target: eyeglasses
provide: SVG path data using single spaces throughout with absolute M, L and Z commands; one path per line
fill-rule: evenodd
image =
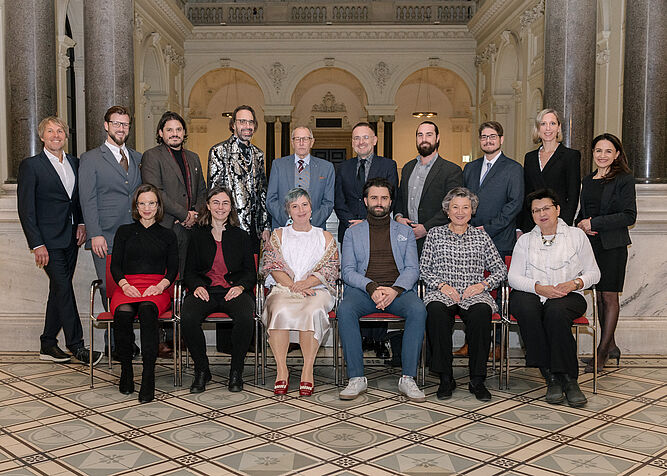
M 236 122 L 243 126 L 252 125 L 256 124 L 254 120 L 242 119 L 236 119 Z
M 158 202 L 154 201 L 150 201 L 148 202 L 137 202 L 137 206 L 139 207 L 146 208 L 156 208 L 158 204 Z
M 352 137 L 352 141 L 355 142 L 366 141 L 370 139 L 370 137 L 369 135 L 365 135 L 363 136 L 356 136 Z
M 490 135 L 480 135 L 480 141 L 484 141 L 488 140 L 493 141 L 497 140 L 499 136 L 496 134 L 492 134 Z
M 547 212 L 551 209 L 554 208 L 554 205 L 548 205 L 541 208 L 532 209 L 531 212 L 533 215 L 538 214 L 542 212 Z
M 123 122 L 117 121 L 109 121 L 108 123 L 112 125 L 116 128 L 130 128 L 130 123 Z
M 314 138 L 310 137 L 293 137 L 292 140 L 296 143 L 305 143 L 309 142 Z

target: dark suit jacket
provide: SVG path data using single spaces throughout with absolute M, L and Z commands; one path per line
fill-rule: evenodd
M 364 219 L 368 215 L 363 199 L 362 190 L 358 187 L 356 179 L 358 158 L 354 157 L 341 163 L 337 171 L 335 187 L 335 198 L 334 209 L 339 220 L 338 237 L 339 242 L 343 242 L 343 237 L 351 219 Z M 397 166 L 394 160 L 378 156 L 374 156 L 367 179 L 378 177 L 386 178 L 396 189 L 398 185 L 398 179 Z M 391 200 L 395 202 L 395 193 Z
M 579 151 L 568 148 L 560 144 L 547 163 L 544 170 L 540 171 L 538 149 L 527 153 L 524 160 L 524 173 L 525 195 L 543 188 L 550 188 L 556 192 L 559 198 L 561 209 L 560 216 L 569 226 L 573 225 L 576 211 L 578 204 L 581 178 L 580 167 L 581 155 Z M 525 203 L 520 218 L 520 227 L 524 233 L 530 231 L 535 225 L 529 210 L 529 204 Z
M 329 162 L 311 155 L 309 164 L 310 170 L 310 184 L 308 192 L 312 203 L 312 225 L 326 230 L 326 222 L 334 208 L 335 173 L 333 165 Z M 284 205 L 285 196 L 295 185 L 295 156 L 293 154 L 273 161 L 268 186 L 266 201 L 266 207 L 272 218 L 272 230 L 286 225 L 288 218 Z
M 199 158 L 197 154 L 185 149 L 185 156 L 190 174 L 191 204 L 188 210 L 186 185 L 181 170 L 165 143 L 144 152 L 141 165 L 141 174 L 143 182 L 153 184 L 161 191 L 164 208 L 164 216 L 161 224 L 168 228 L 172 228 L 175 220 L 182 221 L 186 219 L 189 210 L 196 210 L 205 203 L 206 184 L 203 175 Z
M 70 199 L 62 183 L 58 174 L 43 151 L 38 155 L 24 159 L 19 165 L 17 195 L 19 218 L 30 249 L 43 245 L 48 249 L 60 249 L 69 247 L 72 243 L 74 232 L 73 228 L 83 222 L 78 193 L 78 173 L 79 159 L 67 154 L 65 156 L 72 168 L 75 176 L 75 185 Z
M 113 249 L 113 240 L 116 232 L 120 225 L 132 223 L 131 206 L 133 193 L 141 183 L 141 176 L 139 168 L 141 164 L 141 154 L 134 150 L 129 148 L 129 167 L 127 173 L 118 162 L 111 151 L 105 144 L 84 153 L 81 157 L 79 184 L 79 196 L 87 234 L 86 248 L 90 248 L 90 239 L 96 236 L 104 236 L 109 249 Z
M 511 254 L 516 240 L 516 220 L 524 201 L 524 191 L 523 172 L 520 164 L 501 153 L 494 166 L 490 169 L 481 185 L 479 183 L 484 157 L 478 159 L 466 165 L 463 172 L 464 186 L 477 195 L 479 199 L 479 205 L 469 224 L 476 226 L 483 226 L 501 254 Z
M 608 249 L 625 246 L 631 244 L 628 227 L 635 223 L 637 212 L 636 201 L 635 180 L 632 174 L 622 174 L 615 177 L 603 185 L 599 214 L 591 218 L 591 225 L 592 230 L 597 232 L 604 249 Z M 586 208 L 583 197 L 591 183 L 596 172 L 594 172 L 584 178 L 582 182 L 582 192 L 581 207 L 576 222 L 591 217 L 591 213 Z
M 442 209 L 442 201 L 446 194 L 452 189 L 463 185 L 463 177 L 461 167 L 438 156 L 428 174 L 425 181 L 418 208 L 418 223 L 423 224 L 427 231 L 436 226 L 444 225 L 450 221 Z M 401 214 L 408 219 L 408 202 L 409 180 L 419 157 L 407 163 L 402 170 L 400 186 L 398 191 L 394 210 L 396 214 Z M 425 238 L 416 241 L 420 252 Z
M 249 234 L 237 227 L 229 227 L 222 233 L 222 251 L 228 272 L 224 277 L 232 286 L 243 285 L 244 291 L 252 293 L 256 281 L 256 268 L 250 244 Z M 212 281 L 205 275 L 211 270 L 216 252 L 216 244 L 211 232 L 211 226 L 193 226 L 186 260 L 184 276 L 184 282 L 187 288 L 193 291 L 200 286 L 207 287 Z

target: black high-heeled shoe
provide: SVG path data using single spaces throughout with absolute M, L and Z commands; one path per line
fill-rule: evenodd
M 614 360 L 612 359 L 616 359 L 617 363 L 617 368 L 620 367 L 620 363 L 621 353 L 620 349 L 617 347 L 613 348 L 615 349 L 611 349 L 608 353 L 608 358 Z
M 597 364 L 597 371 L 598 373 L 602 372 L 607 361 L 609 357 L 608 353 L 607 355 L 603 356 L 598 355 Z M 594 373 L 594 360 L 592 357 L 588 362 L 585 368 L 584 373 Z

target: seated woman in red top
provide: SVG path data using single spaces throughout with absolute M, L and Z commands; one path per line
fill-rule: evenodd
M 207 194 L 206 207 L 201 211 L 191 236 L 185 265 L 184 282 L 190 292 L 185 298 L 182 308 L 182 328 L 183 336 L 194 362 L 195 374 L 190 393 L 204 392 L 206 383 L 211 380 L 205 339 L 201 324 L 208 315 L 214 312 L 225 312 L 233 319 L 231 369 L 227 388 L 234 393 L 243 390 L 243 369 L 245 357 L 253 335 L 255 304 L 253 291 L 256 281 L 256 272 L 249 234 L 239 227 L 240 223 L 230 190 L 216 185 Z
M 139 401 L 146 404 L 154 399 L 155 379 L 154 371 L 159 339 L 158 326 L 158 316 L 169 308 L 171 297 L 166 291 L 178 274 L 178 250 L 176 236 L 172 230 L 162 227 L 159 223 L 163 215 L 163 203 L 158 189 L 150 184 L 143 184 L 136 189 L 132 202 L 132 213 L 135 223 L 119 226 L 115 236 L 110 271 L 118 287 L 111 298 L 111 311 L 114 315 L 114 334 L 115 344 L 121 363 L 120 392 L 124 394 L 134 393 L 134 386 L 132 362 L 134 337 L 133 328 L 134 317 L 138 315 L 140 326 L 140 333 L 143 367 Z

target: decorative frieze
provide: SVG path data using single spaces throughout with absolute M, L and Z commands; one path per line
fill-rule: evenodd
M 373 69 L 372 74 L 376 82 L 377 87 L 382 91 L 391 75 L 391 71 L 388 65 L 383 61 L 379 61 Z
M 282 86 L 282 82 L 287 76 L 287 72 L 285 66 L 279 62 L 275 62 L 267 68 L 266 67 L 267 74 L 271 81 L 277 93 L 279 93 Z
M 533 23 L 544 15 L 545 4 L 545 0 L 540 0 L 534 7 L 525 11 L 521 14 L 520 21 L 522 33 L 528 30 Z
M 346 112 L 346 108 L 345 104 L 341 103 L 337 103 L 335 97 L 331 91 L 329 91 L 323 96 L 321 104 L 314 104 L 311 109 L 311 112 L 321 112 L 325 113 L 342 112 Z
M 489 43 L 483 51 L 483 52 L 475 57 L 475 66 L 479 67 L 481 65 L 490 61 L 493 63 L 498 51 L 495 43 Z
M 253 31 L 243 30 L 234 31 L 209 29 L 205 31 L 195 31 L 191 38 L 195 40 L 255 41 L 277 41 L 288 40 L 293 41 L 297 40 L 312 41 L 320 40 L 325 41 L 341 40 L 345 41 L 356 40 L 360 41 L 427 40 L 473 39 L 471 35 L 467 29 L 429 30 L 418 29 L 386 30 L 375 29 L 352 30 L 345 29 L 337 30 L 324 29 L 312 30 L 285 30 L 271 31 L 257 30 Z
M 167 44 L 163 50 L 164 55 L 173 63 L 177 65 L 178 67 L 183 68 L 185 65 L 185 59 L 183 55 L 178 54 L 174 48 L 171 44 Z

